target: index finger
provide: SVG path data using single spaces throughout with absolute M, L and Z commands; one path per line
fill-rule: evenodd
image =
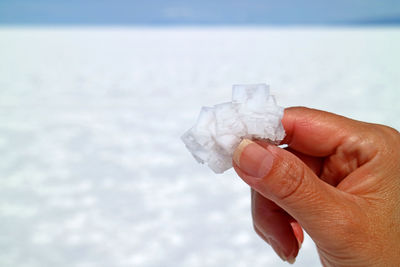
M 357 121 L 335 114 L 319 110 L 302 107 L 293 107 L 285 109 L 282 123 L 287 135 L 281 144 L 286 144 L 291 148 L 307 155 L 319 157 L 322 157 L 330 155 L 334 153 L 337 147 L 344 143 L 347 139 L 357 135 L 361 122 Z

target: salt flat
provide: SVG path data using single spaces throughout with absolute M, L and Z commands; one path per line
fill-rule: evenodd
M 249 210 L 249 189 L 231 170 L 222 175 L 216 175 L 207 168 L 196 163 L 179 139 L 180 135 L 193 124 L 202 105 L 211 105 L 229 100 L 232 83 L 269 83 L 281 106 L 302 105 L 327 110 L 362 120 L 385 124 L 400 129 L 400 28 L 61 28 L 28 28 L 2 27 L 0 34 L 0 266 L 26 267 L 43 266 L 261 266 L 287 266 L 253 233 Z M 297 260 L 297 266 L 320 266 L 313 242 L 307 238 Z

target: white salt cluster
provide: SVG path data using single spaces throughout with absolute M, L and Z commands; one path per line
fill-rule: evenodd
M 232 157 L 235 149 L 243 138 L 254 139 L 265 139 L 272 143 L 277 144 L 284 138 L 285 134 L 281 121 L 283 114 L 283 108 L 277 105 L 274 96 L 269 94 L 269 86 L 265 84 L 252 84 L 248 85 L 233 85 L 232 96 L 232 102 L 223 103 L 210 107 L 203 107 L 195 125 L 182 136 L 182 140 L 197 161 L 201 163 L 207 163 L 210 168 L 216 173 L 221 173 L 232 167 Z

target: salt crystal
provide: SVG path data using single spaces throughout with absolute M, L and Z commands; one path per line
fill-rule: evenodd
M 269 94 L 269 86 L 265 84 L 252 84 L 248 85 L 233 85 L 232 94 L 232 102 L 223 103 L 210 107 L 203 107 L 195 125 L 186 132 L 181 138 L 187 148 L 198 162 L 205 163 L 216 173 L 221 173 L 232 167 L 232 156 L 234 151 L 243 138 L 267 140 L 271 143 L 278 144 L 285 136 L 285 132 L 281 122 L 283 115 L 283 108 L 277 105 L 274 96 Z

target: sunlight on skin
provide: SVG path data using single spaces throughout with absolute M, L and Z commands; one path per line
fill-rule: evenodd
M 283 122 L 287 135 L 283 143 L 287 144 L 292 152 L 269 144 L 244 140 L 235 151 L 234 162 L 235 169 L 241 178 L 252 187 L 253 222 L 257 233 L 270 245 L 283 260 L 293 263 L 299 249 L 301 225 L 315 241 L 323 266 L 396 266 L 400 264 L 400 247 L 398 243 L 400 232 L 399 186 L 397 181 L 400 177 L 400 132 L 387 126 L 356 121 L 327 112 L 299 107 L 286 109 Z M 299 222 L 293 229 L 293 221 Z

